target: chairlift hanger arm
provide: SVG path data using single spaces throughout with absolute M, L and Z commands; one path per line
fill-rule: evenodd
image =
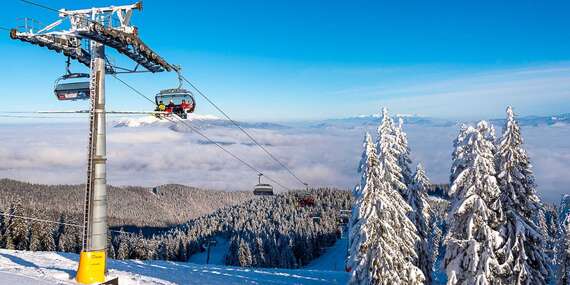
M 115 49 L 137 63 L 137 69 L 140 64 L 150 72 L 174 71 L 179 70 L 173 65 L 167 62 L 155 52 L 150 49 L 139 37 L 137 28 L 131 25 L 132 10 L 142 10 L 142 1 L 130 5 L 114 6 L 77 10 L 54 9 L 28 1 L 24 2 L 37 5 L 43 8 L 58 12 L 60 19 L 35 32 L 31 29 L 21 32 L 15 29 L 11 30 L 10 35 L 12 39 L 17 39 L 38 45 L 47 47 L 58 52 L 62 52 L 66 55 L 88 66 L 90 62 L 90 55 L 81 48 L 81 40 L 85 39 L 95 41 Z M 66 20 L 70 21 L 70 29 L 57 31 L 54 29 Z M 114 15 L 119 19 L 118 23 L 110 20 Z M 108 67 L 108 71 L 113 73 L 113 67 Z M 68 41 L 74 45 L 63 44 Z

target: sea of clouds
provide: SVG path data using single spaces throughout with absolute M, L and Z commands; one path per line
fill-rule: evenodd
M 133 119 L 125 121 L 109 120 L 107 152 L 108 158 L 108 183 L 115 185 L 134 185 L 151 186 L 172 183 L 184 184 L 208 189 L 249 190 L 258 182 L 256 173 L 236 160 L 212 143 L 183 125 L 144 119 Z M 374 124 L 325 124 L 317 122 L 276 125 L 251 124 L 248 130 L 252 135 L 302 179 L 314 186 L 329 186 L 350 189 L 358 182 L 357 165 L 360 158 L 364 131 L 376 132 Z M 0 124 L 0 176 L 37 183 L 60 184 L 84 183 L 86 166 L 87 123 L 83 122 L 46 123 Z M 552 125 L 522 126 L 525 145 L 531 157 L 540 194 L 548 201 L 557 201 L 563 193 L 570 193 L 570 126 L 565 124 Z M 458 129 L 456 124 L 410 124 L 403 125 L 407 133 L 414 163 L 422 162 L 433 182 L 444 183 L 448 181 L 452 143 Z M 267 175 L 289 188 L 302 188 L 301 184 L 249 140 L 243 133 L 227 124 L 196 120 L 191 123 L 207 136 Z M 502 126 L 496 126 L 499 134 Z

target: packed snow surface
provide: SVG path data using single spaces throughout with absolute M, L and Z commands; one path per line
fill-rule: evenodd
M 118 277 L 120 285 L 129 284 L 346 284 L 348 280 L 348 274 L 341 271 L 296 270 L 278 269 L 245 268 L 214 265 L 201 265 L 192 263 L 163 261 L 142 261 L 134 260 L 122 261 L 108 259 L 108 278 Z M 16 251 L 0 249 L 0 284 L 41 284 L 75 284 L 74 277 L 79 255 L 69 253 Z

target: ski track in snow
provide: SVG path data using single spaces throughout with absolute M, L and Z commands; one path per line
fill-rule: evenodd
M 245 268 L 215 265 L 201 265 L 192 263 L 163 261 L 147 261 L 131 260 L 123 261 L 108 259 L 108 278 L 119 277 L 119 284 L 241 284 L 346 284 L 348 280 L 348 274 L 341 271 L 271 269 L 251 268 Z M 21 284 L 25 285 L 32 284 L 76 284 L 73 279 L 78 261 L 78 255 L 70 253 L 20 251 L 0 249 L 0 284 Z

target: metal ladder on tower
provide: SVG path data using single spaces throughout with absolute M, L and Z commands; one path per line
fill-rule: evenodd
M 95 122 L 95 112 L 96 80 L 96 76 L 92 73 L 90 79 L 90 113 L 89 126 L 88 149 L 87 179 L 88 183 L 86 185 L 85 196 L 85 200 L 83 228 L 83 250 L 85 250 L 89 247 L 90 241 L 88 240 L 90 235 L 89 220 L 90 220 L 91 202 L 90 204 L 93 187 L 93 179 L 91 179 L 93 174 L 93 167 L 94 165 L 93 160 L 95 144 L 93 131 Z M 94 64 L 93 59 L 91 64 Z

